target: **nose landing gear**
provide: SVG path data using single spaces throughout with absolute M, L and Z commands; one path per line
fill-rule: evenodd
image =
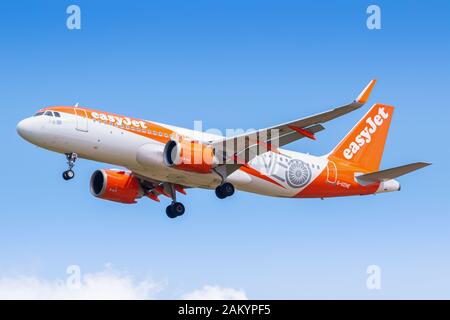
M 68 166 L 68 170 L 64 171 L 62 175 L 64 180 L 70 180 L 74 178 L 75 174 L 73 170 L 71 169 L 74 167 L 76 159 L 77 159 L 77 154 L 75 153 L 67 153 L 66 156 Z
M 75 174 L 73 170 L 66 170 L 68 171 L 64 171 L 62 175 L 64 180 L 69 180 L 74 178 Z

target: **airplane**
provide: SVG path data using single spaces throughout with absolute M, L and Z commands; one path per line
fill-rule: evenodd
M 90 191 L 95 197 L 120 203 L 131 204 L 143 197 L 159 202 L 161 195 L 171 199 L 171 204 L 165 209 L 168 218 L 175 218 L 184 214 L 185 206 L 177 200 L 177 193 L 186 194 L 186 188 L 200 188 L 213 190 L 220 200 L 234 195 L 235 189 L 267 196 L 293 198 L 321 198 L 375 194 L 400 190 L 400 184 L 395 178 L 430 165 L 425 162 L 418 162 L 379 171 L 381 160 L 394 109 L 391 105 L 375 103 L 333 150 L 325 155 L 318 156 L 282 149 L 284 145 L 303 138 L 315 140 L 317 133 L 325 129 L 321 124 L 361 108 L 367 101 L 377 80 L 372 80 L 353 102 L 307 117 L 262 129 L 227 137 L 77 106 L 54 106 L 42 108 L 32 116 L 17 123 L 17 132 L 22 138 L 35 145 L 65 155 L 68 169 L 62 173 L 65 181 L 74 178 L 73 168 L 78 157 L 118 166 L 122 169 L 102 169 L 94 171 L 90 180 Z

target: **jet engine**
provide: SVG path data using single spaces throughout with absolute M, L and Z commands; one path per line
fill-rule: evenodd
M 92 174 L 90 182 L 90 188 L 91 192 L 95 197 L 116 202 L 129 204 L 136 203 L 136 199 L 142 197 L 144 193 L 138 179 L 130 173 L 123 171 L 101 169 L 103 170 L 97 170 Z
M 209 146 L 196 141 L 188 140 L 184 140 L 180 141 L 170 140 L 165 146 L 163 153 L 163 159 L 166 166 L 175 168 L 181 170 L 199 173 L 209 173 L 217 166 L 218 162 L 215 156 L 213 148 Z

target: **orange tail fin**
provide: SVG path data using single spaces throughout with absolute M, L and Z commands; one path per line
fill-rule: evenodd
M 369 171 L 377 171 L 379 168 L 391 120 L 393 113 L 394 107 L 381 104 L 374 104 L 366 114 L 353 128 L 331 153 L 330 157 L 338 158 L 351 163 L 353 165 Z

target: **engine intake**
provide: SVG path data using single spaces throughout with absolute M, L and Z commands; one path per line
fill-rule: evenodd
M 123 171 L 109 170 L 104 169 L 102 170 L 97 170 L 92 174 L 90 182 L 90 188 L 91 192 L 95 197 L 116 202 L 131 204 L 136 202 L 137 199 L 143 196 L 143 191 L 139 182 L 138 179 L 128 172 Z

